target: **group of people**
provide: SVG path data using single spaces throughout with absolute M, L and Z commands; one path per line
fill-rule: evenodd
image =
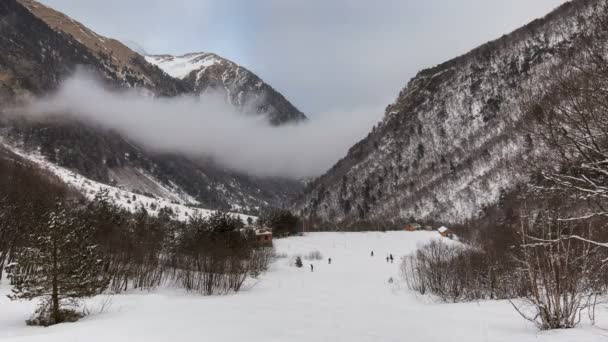
M 311 264 L 310 265 L 311 272 L 314 272 L 314 266 L 315 265 Z M 332 262 L 331 256 L 329 259 L 328 257 L 328 264 L 331 264 Z
M 392 254 L 388 254 L 386 258 L 387 263 L 392 263 L 394 262 L 394 258 Z M 314 272 L 314 265 L 312 264 L 310 264 L 310 268 L 311 272 Z M 329 259 L 328 257 L 328 264 L 331 264 L 332 262 L 331 256 Z M 371 257 L 374 257 L 374 251 L 371 251 Z
M 386 259 L 387 263 L 392 263 L 394 262 L 394 258 L 392 254 L 388 254 L 390 255 L 387 255 Z M 371 257 L 375 256 L 374 255 L 374 251 L 371 251 Z

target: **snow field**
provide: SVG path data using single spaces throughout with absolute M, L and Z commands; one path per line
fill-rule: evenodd
M 583 324 L 580 328 L 563 331 L 540 332 L 516 314 L 507 301 L 449 304 L 435 302 L 430 298 L 416 295 L 405 288 L 399 276 L 400 257 L 415 250 L 417 245 L 439 238 L 437 232 L 371 232 L 367 233 L 312 233 L 305 236 L 275 240 L 275 248 L 279 257 L 261 279 L 250 281 L 243 292 L 231 296 L 204 297 L 171 289 L 160 289 L 151 293 L 138 291 L 111 297 L 111 305 L 102 313 L 96 312 L 107 297 L 99 296 L 86 302 L 92 314 L 79 322 L 43 328 L 25 326 L 24 321 L 33 312 L 34 304 L 26 302 L 11 302 L 4 296 L 9 290 L 5 281 L 0 287 L 0 341 L 113 341 L 228 341 L 281 341 L 345 341 L 349 342 L 366 341 L 468 341 L 599 341 L 608 338 L 608 306 L 600 306 L 597 312 L 599 327 Z M 292 265 L 294 256 L 305 256 L 315 250 L 323 254 L 323 260 L 303 260 L 304 268 L 297 268 Z M 387 263 L 385 257 L 390 252 L 395 258 L 395 264 Z M 328 264 L 327 257 L 332 257 L 332 265 Z M 314 266 L 314 272 L 309 271 L 311 262 Z M 373 249 L 375 257 L 369 256 Z M 395 283 L 387 282 L 392 277 Z

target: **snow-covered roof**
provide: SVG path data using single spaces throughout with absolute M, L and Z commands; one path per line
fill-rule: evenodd
M 443 226 L 437 229 L 439 231 L 437 232 L 443 233 L 447 232 L 449 229 L 447 227 Z

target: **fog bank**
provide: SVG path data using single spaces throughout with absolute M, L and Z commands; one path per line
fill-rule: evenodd
M 144 96 L 133 90 L 117 92 L 104 89 L 97 81 L 83 73 L 79 73 L 65 81 L 55 94 L 34 101 L 18 111 L 32 118 L 40 118 L 52 115 L 65 115 L 117 131 L 151 151 L 179 153 L 195 157 L 210 157 L 223 166 L 245 173 L 258 176 L 282 176 L 292 178 L 300 178 L 320 175 L 346 154 L 348 148 L 366 135 L 381 117 L 381 113 L 364 109 L 345 113 L 339 111 L 314 115 L 315 119 L 307 122 L 276 127 L 270 125 L 264 116 L 239 112 L 225 102 L 222 97 L 209 94 L 202 97 L 186 96 L 176 98 L 162 99 Z

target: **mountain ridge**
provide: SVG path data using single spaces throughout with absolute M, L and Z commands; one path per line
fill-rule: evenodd
M 522 176 L 514 166 L 522 164 L 530 150 L 529 142 L 512 133 L 522 119 L 517 103 L 522 97 L 558 57 L 568 54 L 584 29 L 590 29 L 584 19 L 592 13 L 607 10 L 600 0 L 578 0 L 560 6 L 545 17 L 446 62 L 419 72 L 400 92 L 396 100 L 387 107 L 382 121 L 325 174 L 314 181 L 293 205 L 306 217 L 332 221 L 352 222 L 362 220 L 436 220 L 446 222 L 462 222 L 476 215 L 484 206 L 492 204 Z
M 210 92 L 221 94 L 227 103 L 232 105 L 239 110 L 246 113 L 252 112 L 267 116 L 272 125 L 280 125 L 286 123 L 295 123 L 306 121 L 307 117 L 293 105 L 283 96 L 254 73 L 236 63 L 213 53 L 199 52 L 197 53 L 190 53 L 179 56 L 165 54 L 161 55 L 149 55 L 145 57 L 146 61 L 157 66 L 171 76 L 184 81 L 193 89 L 193 93 L 200 95 Z
M 154 153 L 115 132 L 87 123 L 57 117 L 33 122 L 0 114 L 0 131 L 5 144 L 12 144 L 29 153 L 41 153 L 48 161 L 69 169 L 94 181 L 126 187 L 130 190 L 157 196 L 163 195 L 153 183 L 159 183 L 178 192 L 187 194 L 209 209 L 239 210 L 243 212 L 253 213 L 266 206 L 280 206 L 302 187 L 299 182 L 285 179 L 254 177 L 229 170 L 206 158 L 194 158 L 178 154 Z M 168 97 L 192 94 L 194 89 L 185 81 L 171 77 L 159 68 L 146 62 L 144 58 L 118 41 L 100 36 L 73 19 L 32 0 L 8 0 L 0 2 L 0 103 L 6 108 L 34 97 L 46 95 L 57 90 L 62 82 L 80 68 L 91 72 L 110 89 L 137 89 L 143 96 Z M 113 52 L 116 47 L 122 52 Z

